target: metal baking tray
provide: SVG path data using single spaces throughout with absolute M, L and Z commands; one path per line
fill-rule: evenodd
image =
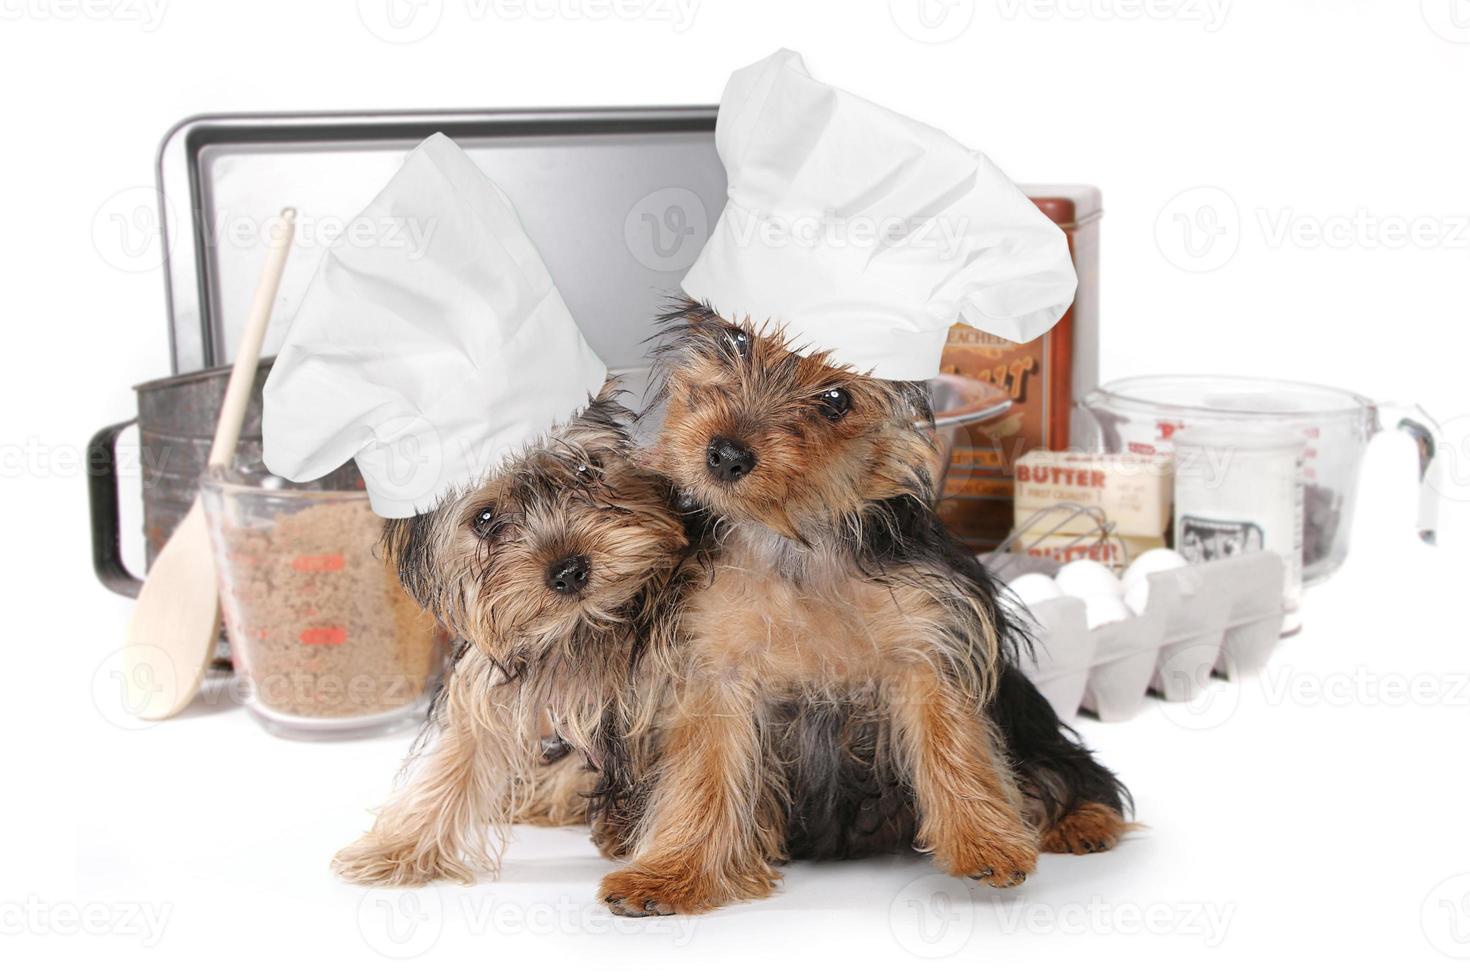
M 630 374 L 647 363 L 646 345 L 655 314 L 678 289 L 726 201 L 726 176 L 714 145 L 715 106 L 534 110 L 214 115 L 186 118 L 166 134 L 157 157 L 173 371 L 177 374 L 229 364 L 264 260 L 266 228 L 285 205 L 298 209 L 296 241 L 282 281 L 263 353 L 277 352 L 326 246 L 372 200 L 416 143 L 438 131 L 452 137 L 510 196 L 578 323 L 609 369 Z M 1035 197 L 1053 198 L 1055 187 L 1022 188 Z
M 588 340 L 612 369 L 641 365 L 653 315 L 677 287 L 725 203 L 725 175 L 713 142 L 715 106 L 658 108 L 200 116 L 184 120 L 167 134 L 159 150 L 158 171 L 173 368 L 178 373 L 229 363 L 263 261 L 269 220 L 288 204 L 298 210 L 296 243 L 282 282 L 264 353 L 276 352 L 326 246 L 371 200 L 415 144 L 437 131 L 452 137 L 509 195 Z

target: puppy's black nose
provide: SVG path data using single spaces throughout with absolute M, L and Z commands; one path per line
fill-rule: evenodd
M 583 555 L 575 555 L 552 562 L 547 571 L 547 585 L 554 592 L 565 595 L 574 595 L 580 593 L 588 582 L 590 570 L 590 561 Z
M 713 475 L 721 481 L 732 483 L 738 481 L 752 471 L 756 465 L 756 456 L 747 446 L 736 440 L 723 436 L 717 436 L 709 442 L 706 455 L 707 466 Z

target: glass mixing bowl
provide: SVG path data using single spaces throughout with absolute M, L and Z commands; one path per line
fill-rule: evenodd
M 1186 426 L 1221 425 L 1253 430 L 1291 428 L 1307 440 L 1302 469 L 1304 486 L 1303 577 L 1306 584 L 1318 583 L 1332 574 L 1346 558 L 1361 466 L 1367 444 L 1379 432 L 1395 428 L 1414 439 L 1419 449 L 1421 496 L 1419 532 L 1422 539 L 1433 544 L 1437 497 L 1425 479 L 1435 451 L 1436 425 L 1419 407 L 1381 403 L 1348 391 L 1307 383 L 1225 376 L 1180 375 L 1136 377 L 1104 384 L 1084 397 L 1080 404 L 1095 426 L 1094 449 L 1107 452 L 1172 453 L 1172 435 Z

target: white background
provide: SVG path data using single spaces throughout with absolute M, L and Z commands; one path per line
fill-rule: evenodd
M 0 0 L 5 356 L 0 357 L 8 681 L 2 684 L 6 766 L 0 837 L 0 962 L 86 960 L 97 975 L 367 974 L 410 971 L 647 973 L 670 963 L 701 972 L 942 968 L 959 975 L 1238 975 L 1242 970 L 1349 967 L 1404 976 L 1464 975 L 1470 943 L 1464 552 L 1470 535 L 1465 382 L 1470 261 L 1470 4 L 1462 0 L 924 0 L 860 2 L 642 2 L 423 0 L 402 31 L 386 27 L 387 0 L 360 3 Z M 529 833 L 512 853 L 505 883 L 424 891 L 416 910 L 332 881 L 324 866 L 382 796 L 405 740 L 307 746 L 273 740 L 232 708 L 131 732 L 92 697 L 94 679 L 120 644 L 131 603 L 105 593 L 89 573 L 80 450 L 95 427 L 132 414 L 131 385 L 169 370 L 161 273 L 108 236 L 110 211 L 152 182 L 156 142 L 181 116 L 216 111 L 714 103 L 728 72 L 784 45 L 803 51 L 816 74 L 940 126 L 988 152 L 1018 181 L 1087 181 L 1103 188 L 1103 377 L 1150 371 L 1218 370 L 1326 381 L 1386 399 L 1416 400 L 1448 425 L 1445 529 L 1437 551 L 1413 541 L 1413 458 L 1404 441 L 1385 437 L 1370 451 L 1350 564 L 1308 597 L 1304 635 L 1283 645 L 1266 676 L 1182 709 L 1151 703 L 1135 721 L 1083 730 L 1136 789 L 1146 830 L 1106 857 L 1046 858 L 1031 884 L 1005 898 L 930 878 L 919 859 L 792 869 L 778 899 L 702 918 L 616 928 L 589 903 L 602 864 L 574 833 Z M 391 955 L 421 952 L 404 968 Z

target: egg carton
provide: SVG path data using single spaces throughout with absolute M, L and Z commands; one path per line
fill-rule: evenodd
M 1197 696 L 1216 670 L 1233 681 L 1259 670 L 1271 655 L 1281 634 L 1285 613 L 1282 598 L 1285 570 L 1283 559 L 1270 552 L 1258 552 L 1204 564 L 1155 572 L 1147 576 L 1149 592 L 1141 614 L 1088 628 L 1085 601 L 1070 596 L 1044 600 L 1029 607 L 1036 656 L 1021 667 L 1064 720 L 1071 720 L 1083 707 L 1107 722 L 1128 720 L 1141 708 L 1150 689 L 1168 700 L 1187 701 Z M 1021 568 L 1001 568 L 1001 578 L 1013 578 Z

